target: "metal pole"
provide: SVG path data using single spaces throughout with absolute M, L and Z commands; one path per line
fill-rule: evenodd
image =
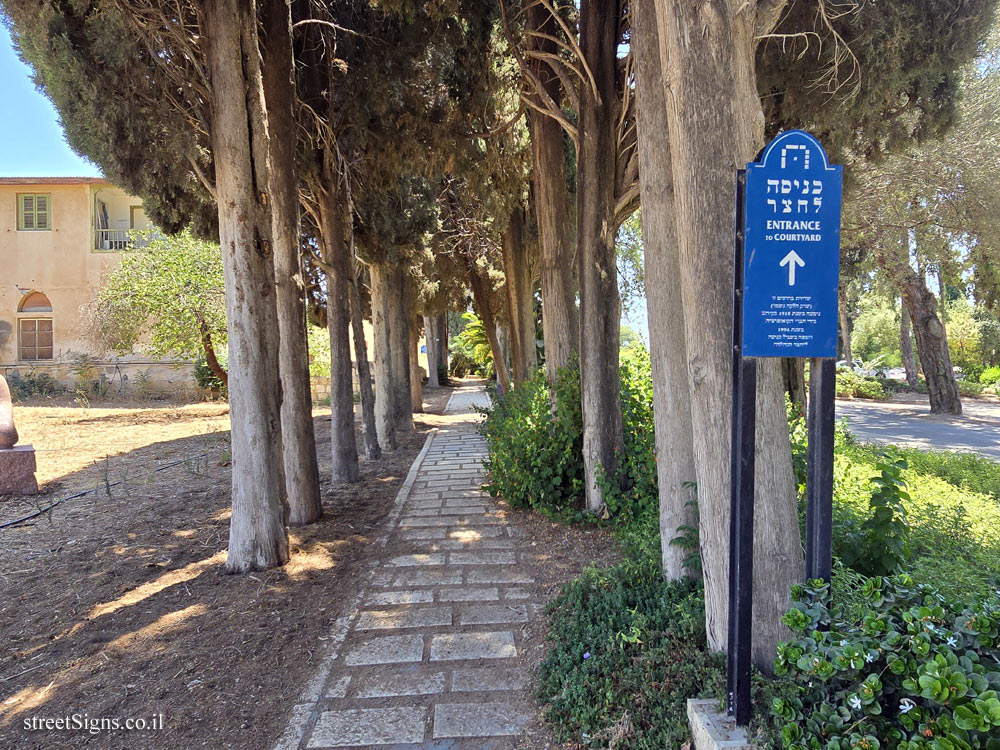
M 808 579 L 820 579 L 830 583 L 832 571 L 832 509 L 836 372 L 834 360 L 829 358 L 813 358 L 810 362 L 810 386 L 808 416 L 807 491 L 806 574 Z
M 731 417 L 731 488 L 728 645 L 727 660 L 727 711 L 739 725 L 746 725 L 750 717 L 750 682 L 751 626 L 753 579 L 753 506 L 754 484 L 756 359 L 742 357 L 742 316 L 745 204 L 745 171 L 740 170 L 737 179 L 733 313 L 733 399 Z

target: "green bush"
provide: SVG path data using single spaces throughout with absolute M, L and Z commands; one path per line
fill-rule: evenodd
M 979 376 L 979 382 L 984 386 L 990 387 L 1000 385 L 1000 366 L 994 366 L 984 369 Z
M 888 397 L 882 384 L 878 378 L 862 376 L 848 369 L 842 369 L 837 371 L 836 382 L 836 393 L 837 397 L 861 398 L 884 400 Z
M 207 391 L 218 392 L 225 395 L 227 391 L 226 386 L 216 374 L 211 369 L 204 358 L 200 357 L 195 361 L 193 373 L 195 380 L 199 387 Z
M 551 647 L 540 669 L 538 695 L 558 739 L 593 747 L 611 747 L 656 750 L 680 747 L 689 737 L 685 706 L 687 698 L 719 694 L 724 681 L 724 657 L 706 651 L 703 596 L 700 585 L 691 582 L 665 583 L 651 566 L 625 563 L 607 570 L 588 569 L 581 578 L 566 585 L 549 607 L 549 638 Z
M 779 745 L 790 750 L 858 748 L 868 750 L 882 748 L 952 750 L 994 750 L 1000 746 L 1000 598 L 955 608 L 929 587 L 915 585 L 911 577 L 902 575 L 890 579 L 868 578 L 861 591 L 866 604 L 862 617 L 851 618 L 831 609 L 829 587 L 818 580 L 792 589 L 793 607 L 784 618 L 795 638 L 779 645 L 775 674 L 782 678 L 771 705 L 771 718 L 764 720 L 761 733 L 772 737 L 760 745 Z
M 582 418 L 578 368 L 571 367 L 561 370 L 553 387 L 555 404 L 552 409 L 549 388 L 543 372 L 501 396 L 495 397 L 481 426 L 489 448 L 485 468 L 489 477 L 488 491 L 494 496 L 501 496 L 515 507 L 530 507 L 549 514 L 565 517 L 577 514 L 584 487 L 582 456 Z
M 59 383 L 46 373 L 30 372 L 8 377 L 8 385 L 13 401 L 23 401 L 35 397 L 45 397 L 53 395 L 63 390 Z
M 888 575 L 899 572 L 909 553 L 908 532 L 904 503 L 910 499 L 902 473 L 907 467 L 905 459 L 883 452 L 876 466 L 880 474 L 870 480 L 874 488 L 869 501 L 869 514 L 858 529 L 854 523 L 840 532 L 846 541 L 842 546 L 842 561 L 864 575 Z
M 963 397 L 969 398 L 978 396 L 982 394 L 984 386 L 971 380 L 963 379 L 956 380 L 960 396 Z

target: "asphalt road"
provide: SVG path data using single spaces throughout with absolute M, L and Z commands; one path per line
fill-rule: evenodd
M 963 400 L 963 415 L 959 417 L 930 414 L 927 399 L 902 402 L 874 402 L 855 400 L 837 400 L 836 405 L 837 420 L 846 417 L 850 428 L 859 439 L 868 442 L 889 443 L 923 448 L 975 452 L 1000 460 L 1000 403 L 974 400 Z

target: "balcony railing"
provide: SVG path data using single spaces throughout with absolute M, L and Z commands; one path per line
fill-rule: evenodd
M 95 229 L 95 251 L 124 251 L 147 247 L 152 240 L 160 238 L 160 234 L 153 230 L 115 229 Z

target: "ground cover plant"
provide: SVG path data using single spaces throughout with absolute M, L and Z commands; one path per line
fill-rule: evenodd
M 778 697 L 775 717 L 759 716 L 756 726 L 762 744 L 789 747 L 879 747 L 855 724 L 891 697 L 896 708 L 885 707 L 883 726 L 904 733 L 895 717 L 908 715 L 920 733 L 922 723 L 959 727 L 932 747 L 948 750 L 995 746 L 960 739 L 981 731 L 958 726 L 987 722 L 952 706 L 949 715 L 921 694 L 930 674 L 965 673 L 971 710 L 991 718 L 995 643 L 975 646 L 996 620 L 995 596 L 1000 580 L 1000 463 L 976 455 L 881 447 L 858 443 L 841 424 L 836 438 L 834 551 L 838 559 L 832 591 L 800 587 L 790 619 L 798 640 L 784 647 L 786 676 L 777 681 L 759 681 L 759 696 L 768 705 Z M 684 704 L 688 697 L 720 695 L 724 666 L 707 649 L 703 621 L 703 594 L 698 583 L 665 583 L 659 575 L 659 530 L 648 355 L 630 352 L 622 361 L 622 400 L 626 449 L 616 477 L 602 477 L 608 510 L 625 561 L 612 569 L 592 570 L 566 586 L 550 606 L 550 650 L 540 672 L 538 694 L 558 738 L 592 747 L 680 747 L 688 738 Z M 555 410 L 545 380 L 535 379 L 506 395 L 489 411 L 483 429 L 488 441 L 491 490 L 513 502 L 570 520 L 582 518 L 582 460 L 579 454 L 578 394 L 574 371 L 566 370 L 556 387 Z M 889 625 L 908 639 L 905 645 L 890 642 L 877 657 L 884 668 L 905 670 L 865 682 L 873 671 L 843 665 L 844 652 L 876 637 L 889 638 Z M 962 648 L 936 648 L 904 659 L 902 651 L 915 646 L 906 630 L 911 618 L 960 633 Z M 818 657 L 837 665 L 837 688 L 819 680 L 801 679 L 795 642 L 812 638 Z M 832 700 L 835 714 L 823 714 L 829 744 L 808 742 L 801 714 Z M 800 492 L 804 492 L 805 421 L 790 413 L 790 433 Z M 815 625 L 837 619 L 846 645 L 826 643 Z M 837 706 L 850 707 L 857 696 L 864 710 L 849 722 Z M 892 733 L 889 746 L 915 748 L 924 740 L 902 740 Z M 978 610 L 982 631 L 962 631 Z M 576 477 L 561 495 L 556 477 Z M 560 460 L 539 469 L 555 450 Z

